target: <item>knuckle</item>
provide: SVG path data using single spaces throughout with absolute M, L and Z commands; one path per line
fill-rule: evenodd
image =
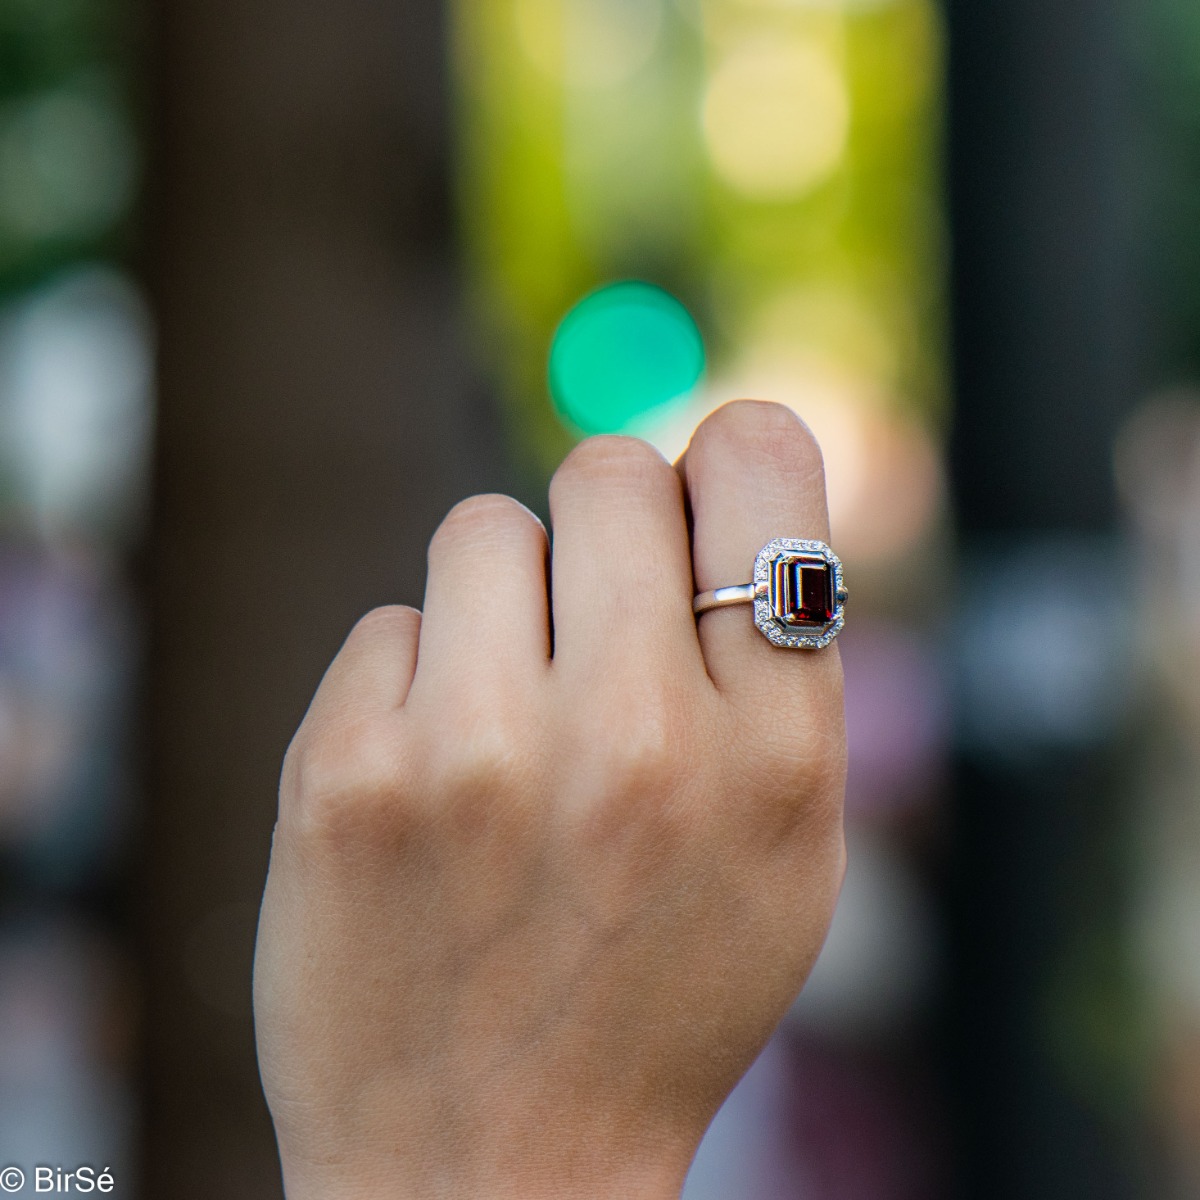
M 615 435 L 602 435 L 588 438 L 578 444 L 568 455 L 556 472 L 551 484 L 551 497 L 566 485 L 578 483 L 604 483 L 627 480 L 642 481 L 657 479 L 675 478 L 675 471 L 652 445 L 638 438 Z
M 819 444 L 809 428 L 791 408 L 775 402 L 755 400 L 737 400 L 724 405 L 708 416 L 694 435 L 693 446 L 702 454 L 713 452 L 723 453 L 730 449 L 741 450 L 760 460 L 776 462 L 789 471 L 799 470 L 807 474 L 823 473 L 823 460 Z
M 681 802 L 696 783 L 697 758 L 689 747 L 683 721 L 663 713 L 640 720 L 631 713 L 628 721 L 610 724 L 611 736 L 605 740 L 602 761 L 581 773 L 589 779 L 585 802 L 573 810 L 581 821 L 580 831 L 586 842 L 600 848 L 601 853 L 623 858 L 635 850 L 634 858 L 656 863 L 681 840 L 693 836 L 696 823 L 696 806 Z
M 613 729 L 616 734 L 608 748 L 610 793 L 629 798 L 637 803 L 654 799 L 665 799 L 679 787 L 683 776 L 683 766 L 689 756 L 688 746 L 690 727 L 685 715 L 671 696 L 645 695 L 626 704 L 624 722 Z
M 378 722 L 358 722 L 323 731 L 318 737 L 296 737 L 285 758 L 284 785 L 288 800 L 281 807 L 280 824 L 303 842 L 320 843 L 374 839 L 398 825 L 406 811 L 405 764 L 393 732 Z
M 829 735 L 808 737 L 803 747 L 776 756 L 773 761 L 763 754 L 758 759 L 758 778 L 763 787 L 765 801 L 785 817 L 790 827 L 814 833 L 841 826 L 845 783 L 846 761 L 844 743 L 839 736 Z
M 372 609 L 358 619 L 347 638 L 347 643 L 370 642 L 398 637 L 411 637 L 419 626 L 421 613 L 412 607 L 401 605 L 387 605 Z
M 809 802 L 815 812 L 835 817 L 840 824 L 844 795 L 846 772 L 846 757 L 844 745 L 841 739 L 829 736 L 814 742 L 806 756 L 801 773 L 801 792 L 809 798 Z
M 543 536 L 542 527 L 536 516 L 517 500 L 503 494 L 482 494 L 469 497 L 456 504 L 445 517 L 432 539 L 430 553 L 435 555 L 441 547 L 461 541 L 497 540 L 528 536 Z
M 670 742 L 643 730 L 638 736 L 626 740 L 614 758 L 614 781 L 621 793 L 640 799 L 663 799 L 678 783 L 676 749 Z
M 528 724 L 513 710 L 489 709 L 460 716 L 455 738 L 440 742 L 445 748 L 436 768 L 433 791 L 442 797 L 445 803 L 454 806 L 488 803 L 501 794 L 516 794 L 528 789 L 530 765 L 534 757 L 529 743 Z

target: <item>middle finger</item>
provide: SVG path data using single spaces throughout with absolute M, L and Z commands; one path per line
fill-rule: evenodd
M 703 667 L 692 611 L 692 568 L 682 489 L 677 473 L 652 446 L 634 437 L 591 437 L 575 448 L 556 473 L 549 489 L 553 533 L 551 582 L 556 664 L 602 672 L 620 656 L 636 655 L 643 664 L 649 657 L 682 669 Z

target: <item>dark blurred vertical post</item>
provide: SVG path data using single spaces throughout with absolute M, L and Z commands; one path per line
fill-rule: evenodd
M 446 506 L 478 483 L 467 449 L 480 441 L 455 340 L 443 6 L 433 0 L 161 0 L 159 19 L 151 268 L 162 335 L 155 530 L 149 567 L 149 783 L 143 890 L 145 973 L 145 1196 L 175 1200 L 277 1196 L 275 1150 L 256 1078 L 249 975 L 256 908 L 267 858 L 278 762 L 322 669 L 357 615 L 382 601 L 420 602 L 426 540 Z
M 1060 713 L 1070 737 L 1037 723 L 1037 712 L 1056 711 L 1045 689 L 1065 686 L 1061 672 L 1096 666 L 1059 660 L 1052 651 L 1069 643 L 1047 633 L 1049 654 L 1007 674 L 1003 662 L 1020 660 L 1022 638 L 1038 634 L 1039 588 L 1059 588 L 1059 598 L 1096 599 L 1080 560 L 1116 595 L 1125 582 L 1114 560 L 1105 576 L 1104 547 L 1115 526 L 1110 447 L 1119 416 L 1134 396 L 1138 372 L 1137 317 L 1131 284 L 1126 164 L 1128 128 L 1121 7 L 1111 0 L 949 0 L 950 155 L 957 406 L 951 464 L 962 536 L 966 602 L 1011 613 L 1011 621 L 988 648 L 976 611 L 964 612 L 965 638 L 983 658 L 995 655 L 1009 693 L 977 688 L 966 721 L 996 739 L 967 741 L 960 758 L 955 823 L 957 862 L 950 891 L 952 1043 L 965 1198 L 1122 1197 L 1132 1190 L 1105 1094 L 1080 1066 L 1087 1038 L 1076 995 L 1094 985 L 1088 940 L 1107 917 L 1096 902 L 1120 884 L 1097 844 L 1110 820 L 1111 762 L 1104 731 Z M 1070 635 L 1073 608 L 1065 601 L 1055 615 Z M 1101 635 L 1090 646 L 1103 655 Z

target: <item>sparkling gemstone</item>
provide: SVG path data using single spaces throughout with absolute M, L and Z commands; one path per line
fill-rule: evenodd
M 813 555 L 780 557 L 774 564 L 771 592 L 772 611 L 775 618 L 788 625 L 823 626 L 833 619 L 834 611 L 834 593 L 833 572 L 829 563 L 822 557 Z

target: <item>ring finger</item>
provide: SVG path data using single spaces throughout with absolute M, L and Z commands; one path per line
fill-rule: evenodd
M 693 519 L 693 557 L 696 585 L 700 591 L 749 582 L 757 552 L 775 537 L 828 540 L 829 532 L 821 452 L 810 432 L 790 410 L 777 404 L 740 400 L 718 409 L 701 424 L 679 466 L 687 486 Z M 780 649 L 768 642 L 755 627 L 748 603 L 707 612 L 698 618 L 700 641 L 710 675 L 720 690 L 758 702 L 778 696 L 786 703 L 798 685 L 822 690 L 839 686 L 840 667 L 835 646 L 816 651 Z

